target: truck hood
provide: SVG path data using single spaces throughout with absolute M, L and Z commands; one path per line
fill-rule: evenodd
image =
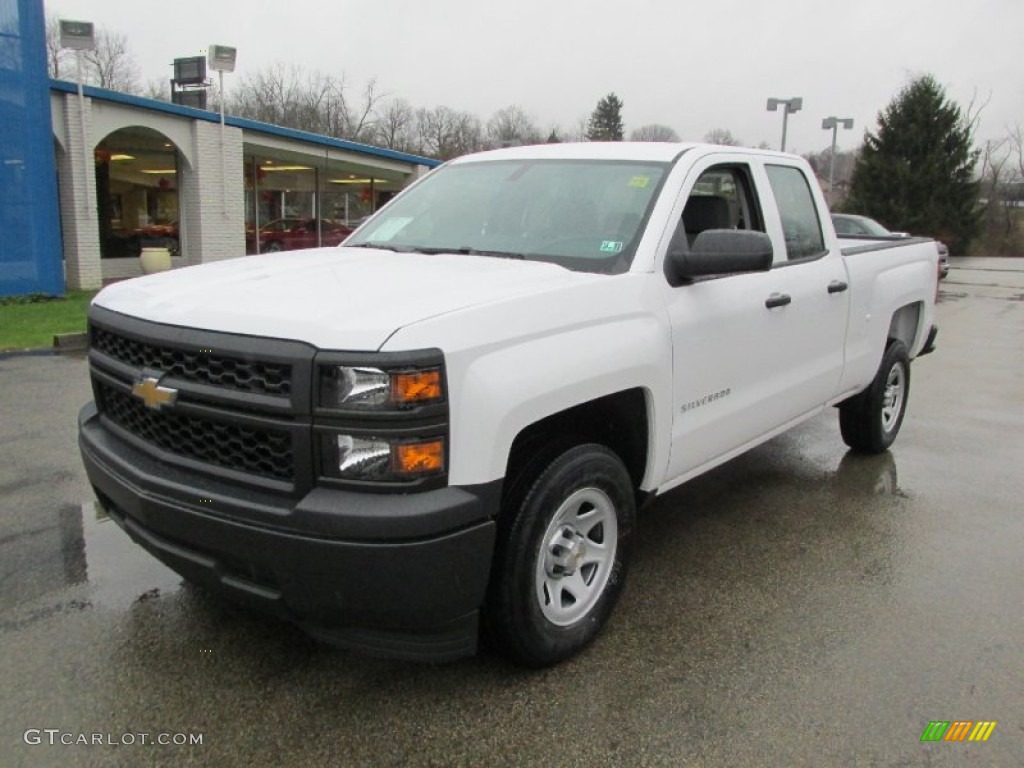
M 373 249 L 324 248 L 226 260 L 133 279 L 107 287 L 93 301 L 114 312 L 169 325 L 302 341 L 327 349 L 376 350 L 397 330 L 425 319 L 522 294 L 556 289 L 560 286 L 590 281 L 600 276 L 572 272 L 552 264 L 468 255 L 399 253 Z

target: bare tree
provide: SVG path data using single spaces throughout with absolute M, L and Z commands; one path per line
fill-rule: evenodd
M 107 30 L 99 27 L 96 31 L 96 46 L 94 50 L 84 52 L 84 58 L 87 65 L 89 79 L 101 88 L 132 94 L 139 91 L 139 67 L 125 35 Z
M 630 141 L 639 142 L 679 142 L 680 138 L 677 132 L 671 127 L 661 124 L 648 124 L 636 129 L 630 134 Z
M 1019 184 L 1024 183 L 1024 129 L 1019 123 L 1010 129 L 1009 138 L 1010 147 L 1015 157 L 1017 167 L 1016 172 L 1016 182 Z
M 1012 130 L 1008 138 L 986 141 L 981 154 L 981 198 L 984 204 L 982 246 L 986 253 L 997 255 L 1015 255 L 1016 247 L 1014 240 L 1014 217 L 1013 202 L 1007 199 L 1010 185 L 1017 175 L 1015 164 L 1014 139 L 1019 137 L 1019 128 L 1016 136 Z
M 364 87 L 361 101 L 357 107 L 353 108 L 343 99 L 345 110 L 346 122 L 345 137 L 357 141 L 368 141 L 372 139 L 377 117 L 377 108 L 384 95 L 377 92 L 376 79 L 370 79 Z
M 169 80 L 160 78 L 150 78 L 145 84 L 141 91 L 140 95 L 150 99 L 169 102 L 171 101 L 171 93 Z
M 381 97 L 373 80 L 367 83 L 357 104 L 350 102 L 349 91 L 344 75 L 337 76 L 316 71 L 307 72 L 295 65 L 288 65 L 278 62 L 255 72 L 245 75 L 234 89 L 227 106 L 233 114 L 264 122 L 331 136 L 361 141 L 372 141 L 377 107 Z
M 572 129 L 568 130 L 569 141 L 578 142 L 584 142 L 588 140 L 587 137 L 589 129 L 589 114 L 578 118 Z
M 435 157 L 446 160 L 482 148 L 482 132 L 478 118 L 467 112 L 457 111 L 446 106 L 439 106 L 433 109 L 420 108 L 416 116 L 417 130 L 422 150 Z
M 540 143 L 542 139 L 540 132 L 532 118 L 519 105 L 511 105 L 498 110 L 487 123 L 486 130 L 487 143 L 493 147 L 498 147 L 519 144 L 533 144 Z
M 390 99 L 379 112 L 373 136 L 376 143 L 384 147 L 401 151 L 420 151 L 417 145 L 415 132 L 416 122 L 416 113 L 412 106 L 404 99 Z
M 742 143 L 728 129 L 716 128 L 711 130 L 705 135 L 703 139 L 705 143 L 727 146 L 738 146 Z
M 991 101 L 992 97 L 991 90 L 983 102 L 979 103 L 977 88 L 972 92 L 972 97 L 963 113 L 962 118 L 963 123 L 970 131 L 973 136 L 976 132 L 980 121 L 981 114 Z
M 311 130 L 309 126 L 301 123 L 299 103 L 300 82 L 298 68 L 293 65 L 289 68 L 279 61 L 269 66 L 241 77 L 238 84 L 232 90 L 233 95 L 229 102 L 229 109 L 233 114 L 264 122 L 300 129 Z

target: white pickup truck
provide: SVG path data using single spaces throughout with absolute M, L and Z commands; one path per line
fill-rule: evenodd
M 92 401 L 80 414 L 80 450 L 99 501 L 132 538 L 185 577 L 286 618 L 333 643 L 396 656 L 446 660 L 474 653 L 481 631 L 521 664 L 543 667 L 576 653 L 599 633 L 623 587 L 638 505 L 836 405 L 842 437 L 855 451 L 882 452 L 893 442 L 906 412 L 911 359 L 932 349 L 938 256 L 932 241 L 913 239 L 840 247 L 814 175 L 799 157 L 764 151 L 690 144 L 605 143 L 514 148 L 459 158 L 416 182 L 336 248 L 234 259 L 119 283 L 100 292 L 90 310 Z

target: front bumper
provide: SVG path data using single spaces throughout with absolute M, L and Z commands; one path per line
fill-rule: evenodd
M 86 471 L 101 503 L 133 540 L 187 579 L 303 626 L 309 633 L 334 644 L 404 658 L 448 661 L 476 651 L 479 613 L 488 582 L 495 537 L 494 518 L 501 482 L 465 488 L 453 487 L 412 494 L 377 494 L 317 488 L 296 501 L 283 494 L 259 491 L 173 467 L 136 448 L 106 429 L 92 402 L 79 415 L 79 443 Z

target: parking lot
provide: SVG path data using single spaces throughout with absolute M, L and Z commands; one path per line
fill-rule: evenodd
M 522 671 L 487 653 L 461 663 L 434 666 L 375 659 L 322 646 L 290 626 L 243 611 L 187 585 L 136 546 L 113 522 L 98 517 L 76 447 L 76 413 L 91 395 L 82 357 L 14 356 L 0 362 L 0 765 L 549 766 L 601 765 L 700 766 L 1020 766 L 1024 749 L 1021 689 L 1024 663 L 1024 259 L 955 259 L 938 308 L 938 351 L 914 363 L 908 416 L 892 452 L 874 458 L 847 454 L 831 411 L 659 499 L 641 518 L 628 585 L 606 632 L 580 658 L 541 672 Z M 985 743 L 921 743 L 922 731 L 933 721 L 997 721 Z

